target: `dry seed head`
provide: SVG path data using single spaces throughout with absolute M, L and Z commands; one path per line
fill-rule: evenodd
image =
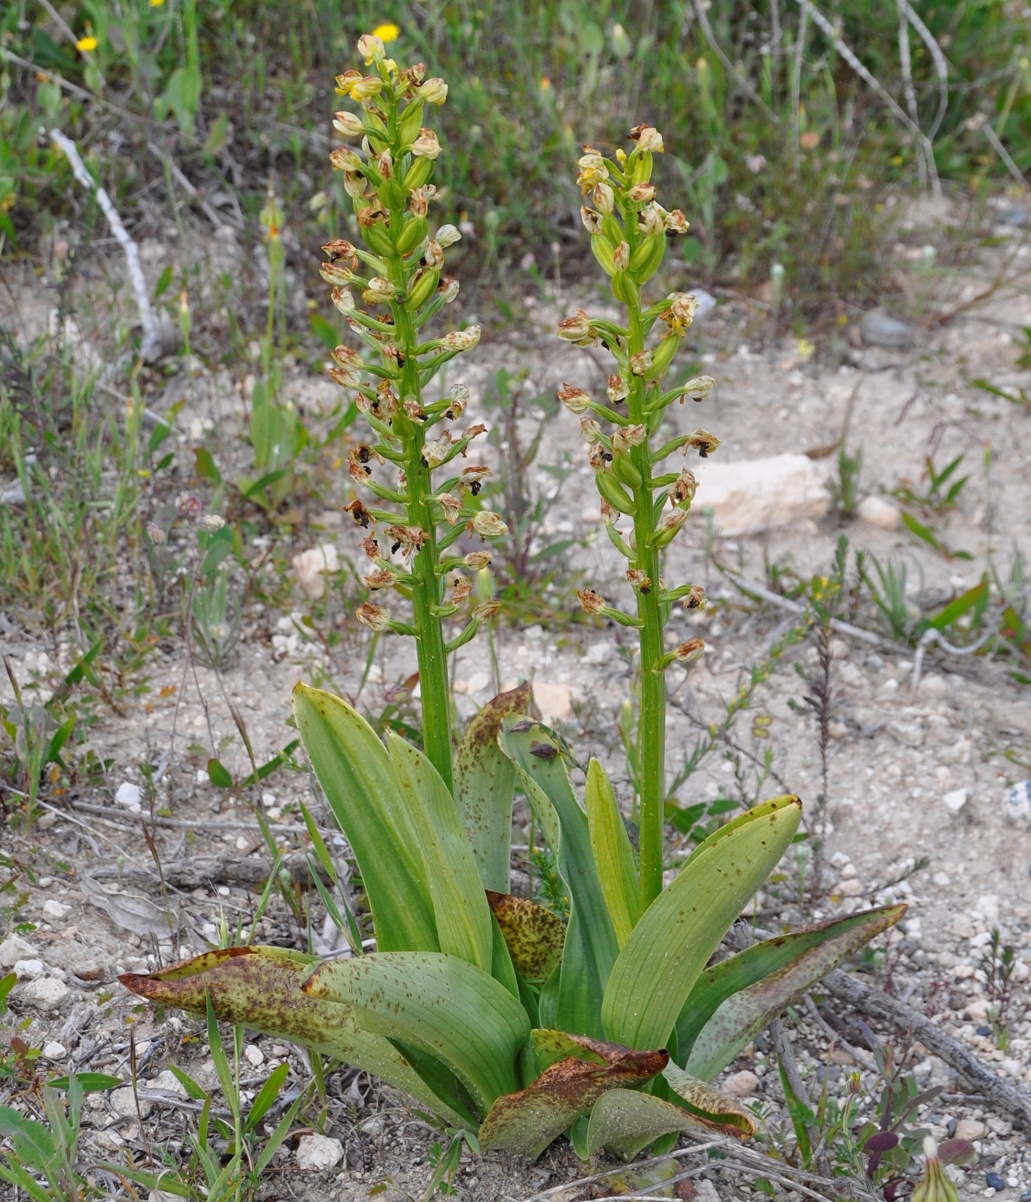
M 577 591 L 578 598 L 584 610 L 588 613 L 594 615 L 600 615 L 606 605 L 604 597 L 595 590 L 590 588 Z
M 557 393 L 557 397 L 570 413 L 578 416 L 587 412 L 591 402 L 589 394 L 584 390 L 563 382 Z
M 675 649 L 674 654 L 676 661 L 685 665 L 696 661 L 704 654 L 705 646 L 704 641 L 699 638 L 691 638 L 682 643 Z
M 394 582 L 394 575 L 391 571 L 384 569 L 377 569 L 364 577 L 364 582 L 369 589 L 373 591 L 392 586 Z

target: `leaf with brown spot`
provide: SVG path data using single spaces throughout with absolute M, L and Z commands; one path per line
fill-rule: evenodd
M 127 973 L 118 978 L 129 990 L 158 1005 L 178 1007 L 201 1016 L 206 1012 L 206 997 L 210 995 L 217 1019 L 255 1028 L 268 1035 L 284 1038 L 372 1073 L 409 1094 L 453 1124 L 469 1121 L 436 1095 L 389 1040 L 366 1030 L 356 1006 L 309 995 L 301 987 L 318 961 L 315 957 L 284 949 L 265 946 L 248 946 L 212 951 L 149 975 Z
M 488 890 L 485 896 L 501 931 L 516 969 L 526 980 L 543 981 L 560 961 L 565 938 L 565 924 L 559 917 L 542 905 L 527 899 Z
M 607 1091 L 647 1083 L 668 1064 L 669 1054 L 666 1050 L 634 1051 L 616 1044 L 574 1036 L 563 1036 L 576 1053 L 551 1065 L 526 1089 L 498 1098 L 480 1126 L 479 1141 L 482 1150 L 496 1149 L 536 1159 L 552 1141 L 582 1115 L 586 1114 Z M 543 1032 L 545 1036 L 562 1034 Z
M 509 891 L 511 809 L 515 778 L 515 767 L 497 743 L 503 717 L 527 713 L 532 703 L 532 690 L 528 681 L 517 688 L 499 695 L 487 703 L 468 724 L 454 760 L 454 796 L 484 887 L 504 893 Z

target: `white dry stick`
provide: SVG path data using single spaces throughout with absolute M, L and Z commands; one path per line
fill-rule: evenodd
M 80 156 L 75 143 L 58 130 L 50 130 L 51 139 L 65 155 L 70 163 L 75 177 L 85 189 L 96 192 L 97 199 L 115 237 L 122 246 L 127 260 L 129 275 L 136 298 L 143 334 L 139 355 L 146 362 L 152 362 L 160 357 L 162 345 L 158 320 L 150 303 L 136 245 L 127 232 L 118 213 L 105 189 L 96 184 L 88 172 Z

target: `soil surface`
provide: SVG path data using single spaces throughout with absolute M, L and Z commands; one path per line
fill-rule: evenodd
M 1015 660 L 926 645 L 921 655 L 888 634 L 866 602 L 851 625 L 831 635 L 825 739 L 804 698 L 824 673 L 814 637 L 783 646 L 800 619 L 779 593 L 831 569 L 837 543 L 906 565 L 910 604 L 935 611 L 992 572 L 1028 597 L 1020 566 L 1031 560 L 1031 418 L 1028 408 L 975 388 L 975 378 L 1012 391 L 1029 387 L 1027 327 L 1031 327 L 1031 251 L 1021 229 L 1000 226 L 998 243 L 971 254 L 961 272 L 920 276 L 912 233 L 898 249 L 911 346 L 868 344 L 851 321 L 812 346 L 780 331 L 759 302 L 730 296 L 693 333 L 701 369 L 719 380 L 712 400 L 671 412 L 678 430 L 703 425 L 724 440 L 716 459 L 731 462 L 803 453 L 834 486 L 837 444 L 864 452 L 859 489 L 926 523 L 951 557 L 907 531 L 837 514 L 800 519 L 785 502 L 760 532 L 730 536 L 699 514 L 672 548 L 666 581 L 703 583 L 712 604 L 703 614 L 674 617 L 675 639 L 702 634 L 708 653 L 686 676 L 671 680 L 670 767 L 674 773 L 711 724 L 721 722 L 756 664 L 770 667 L 734 724 L 676 792 L 682 805 L 724 797 L 746 804 L 784 790 L 799 793 L 822 853 L 815 867 L 808 844 L 752 907 L 759 925 L 769 928 L 900 899 L 910 908 L 869 966 L 870 979 L 945 1029 L 1027 1098 L 1031 1085 L 1031 794 L 1031 696 L 1014 677 Z M 102 713 L 88 743 L 111 767 L 100 784 L 59 796 L 45 792 L 38 818 L 0 831 L 4 853 L 28 869 L 0 899 L 0 972 L 20 975 L 0 1032 L 41 1050 L 40 1077 L 87 1070 L 137 1078 L 138 1089 L 90 1096 L 81 1131 L 82 1162 L 186 1158 L 197 1112 L 167 1068 L 176 1064 L 206 1087 L 216 1079 L 198 1022 L 153 1012 L 117 985 L 118 973 L 149 971 L 217 943 L 223 927 L 243 940 L 303 946 L 304 933 L 275 894 L 257 925 L 251 923 L 271 862 L 254 817 L 260 806 L 287 856 L 310 846 L 296 803 L 314 804 L 332 847 L 344 851 L 303 770 L 278 769 L 257 788 L 222 790 L 209 783 L 209 756 L 240 780 L 251 770 L 241 726 L 260 765 L 291 742 L 290 688 L 301 679 L 347 694 L 373 716 L 382 712 L 414 670 L 413 648 L 394 638 L 369 649 L 340 572 L 318 604 L 290 577 L 281 607 L 244 606 L 238 645 L 219 671 L 196 662 L 180 639 L 164 645 L 147 660 L 148 691 Z M 614 632 L 576 621 L 498 624 L 495 673 L 482 640 L 460 651 L 454 664 L 460 717 L 466 718 L 501 685 L 531 677 L 544 718 L 563 730 L 578 755 L 602 758 L 625 802 L 630 795 L 617 724 L 633 679 Z M 263 1198 L 419 1198 L 428 1185 L 437 1135 L 389 1091 L 346 1069 L 329 1076 L 327 1105 L 305 1112 L 341 1158 L 329 1168 L 301 1170 L 315 1126 L 290 1138 L 262 1185 Z M 908 1048 L 908 1066 L 922 1088 L 944 1087 L 917 1116 L 939 1139 L 955 1134 L 974 1140 L 979 1159 L 956 1174 L 963 1197 L 1031 1198 L 1029 1133 L 920 1043 Z M 169 379 L 153 373 L 145 403 L 158 414 L 176 401 L 182 488 L 206 495 L 190 471 L 194 446 L 212 448 L 226 477 L 245 464 L 249 382 L 197 360 Z M 618 559 L 600 530 L 597 499 L 573 417 L 551 420 L 529 487 L 555 487 L 541 467 L 572 460 L 539 542 L 574 539 L 560 563 L 613 600 L 626 600 Z M 451 375 L 478 395 L 501 367 L 531 371 L 523 395 L 551 394 L 562 380 L 598 389 L 608 370 L 600 358 L 555 343 L 548 331 L 579 303 L 598 313 L 591 297 L 535 298 L 526 332 L 491 336 Z M 785 1024 L 811 1095 L 846 1096 L 848 1073 L 859 1068 L 866 1113 L 878 1080 L 857 1019 L 833 999 Z M 617 1192 L 617 1186 L 580 1180 L 611 1165 L 581 1165 L 562 1142 L 531 1166 L 493 1156 L 464 1158 L 455 1186 L 460 1199 L 588 1198 Z M 0 636 L 28 699 L 46 699 L 77 654 L 73 642 L 44 639 L 24 615 L 5 613 Z M 760 1104 L 769 1131 L 758 1150 L 787 1143 L 783 1098 L 770 1040 L 763 1036 L 732 1067 L 732 1088 Z M 280 534 L 291 554 L 332 543 L 342 563 L 359 562 L 358 537 L 330 494 L 310 520 Z M 680 1168 L 698 1170 L 677 1197 L 747 1199 L 756 1168 L 712 1161 L 685 1142 Z M 244 1044 L 243 1090 L 253 1092 L 280 1060 L 291 1064 L 284 1100 L 311 1079 L 302 1053 L 260 1036 Z M 960 454 L 967 483 L 947 511 L 926 506 L 928 456 L 939 469 Z M 308 413 L 318 414 L 336 398 L 316 366 L 293 365 L 285 388 Z M 18 294 L 17 333 L 29 337 L 44 321 L 46 296 L 27 285 Z M 992 930 L 1016 957 L 1005 991 L 990 967 Z M 314 900 L 313 943 L 321 953 L 337 943 Z M 907 1032 L 874 1022 L 881 1043 L 907 1048 Z M 129 1196 L 114 1177 L 92 1172 L 113 1197 Z M 778 594 L 760 605 L 733 580 Z M 146 268 L 159 272 L 163 248 L 144 247 Z M 255 563 L 268 551 L 268 536 L 257 536 Z M 704 464 L 695 509 L 706 505 Z M 0 1077 L 0 1102 L 17 1091 Z M 243 256 L 228 238 L 218 253 Z

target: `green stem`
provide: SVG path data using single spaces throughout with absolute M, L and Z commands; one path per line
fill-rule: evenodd
M 661 891 L 664 855 L 665 749 L 666 686 L 664 669 L 661 664 L 663 653 L 663 618 L 659 580 L 659 551 L 653 544 L 653 508 L 650 455 L 647 440 L 631 450 L 632 461 L 641 475 L 641 484 L 633 490 L 636 504 L 634 518 L 636 557 L 632 566 L 643 572 L 651 583 L 649 589 L 637 591 L 638 616 L 643 622 L 639 636 L 641 686 L 637 738 L 640 841 L 639 894 L 642 914 Z M 632 376 L 627 403 L 631 421 L 645 422 L 645 380 Z M 629 352 L 631 356 L 644 349 L 645 331 L 638 305 L 629 305 Z
M 394 431 L 402 436 L 407 486 L 407 522 L 425 532 L 427 538 L 413 558 L 411 587 L 420 685 L 424 751 L 449 789 L 453 789 L 451 712 L 446 647 L 441 619 L 433 610 L 442 603 L 443 583 L 437 571 L 439 556 L 436 534 L 436 523 L 430 498 L 433 494 L 431 471 L 424 463 L 425 428 L 401 413 L 394 419 Z M 401 397 L 422 403 L 418 360 L 412 351 L 418 342 L 413 319 L 401 303 L 392 305 L 397 344 L 406 351 L 401 383 Z M 392 281 L 401 289 L 405 284 L 405 269 L 400 255 L 394 255 L 389 265 Z

